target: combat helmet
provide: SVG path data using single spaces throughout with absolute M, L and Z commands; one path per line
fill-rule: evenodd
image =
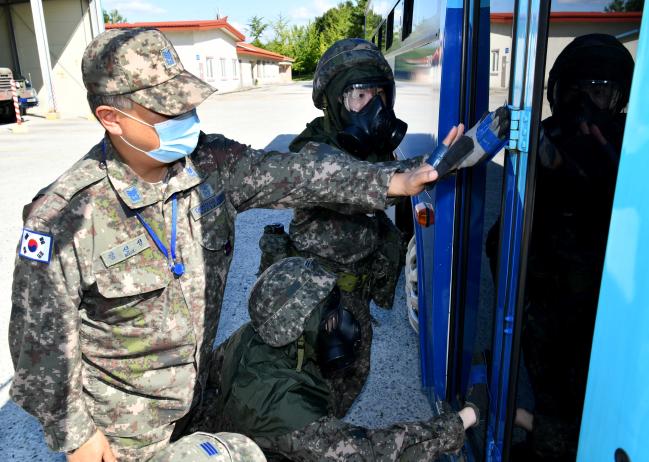
M 315 309 L 329 296 L 336 284 L 336 276 L 328 272 L 313 259 L 307 259 L 300 257 L 292 257 L 281 260 L 272 265 L 262 273 L 252 288 L 249 301 L 249 312 L 252 326 L 265 343 L 274 347 L 281 347 L 297 340 L 303 332 L 305 321 L 311 313 Z
M 382 79 L 389 88 L 388 97 L 388 107 L 394 107 L 394 78 L 392 70 L 377 46 L 370 42 L 359 38 L 350 38 L 337 41 L 324 53 L 317 65 L 314 75 L 312 98 L 316 108 L 323 109 L 327 105 L 325 93 L 327 88 L 336 77 L 351 70 L 369 69 L 374 71 L 367 78 Z
M 562 83 L 584 81 L 616 82 L 619 93 L 611 108 L 611 112 L 619 112 L 627 105 L 629 97 L 634 66 L 633 58 L 625 46 L 613 36 L 599 33 L 580 36 L 576 38 L 564 48 L 557 58 L 549 74 L 547 86 L 547 97 L 554 114 L 555 106 L 559 98 Z

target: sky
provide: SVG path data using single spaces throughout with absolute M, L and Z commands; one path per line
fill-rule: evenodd
M 248 36 L 247 24 L 252 16 L 256 15 L 262 17 L 267 21 L 275 20 L 281 13 L 291 24 L 302 25 L 320 15 L 339 2 L 335 0 L 211 0 L 101 0 L 102 6 L 105 10 L 116 9 L 131 22 L 167 21 L 182 20 L 214 19 L 218 16 L 228 16 L 228 22 L 244 34 Z M 611 0 L 553 0 L 553 11 L 603 11 L 604 6 L 608 4 Z M 491 0 L 492 11 L 511 11 L 514 0 Z

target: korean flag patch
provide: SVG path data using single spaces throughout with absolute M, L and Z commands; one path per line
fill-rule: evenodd
M 51 235 L 36 232 L 26 228 L 23 229 L 23 230 L 19 252 L 20 257 L 49 264 L 51 259 L 53 239 Z

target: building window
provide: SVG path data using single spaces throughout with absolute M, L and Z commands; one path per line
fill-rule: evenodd
M 208 80 L 213 80 L 214 78 L 214 68 L 213 70 L 214 64 L 214 59 L 211 57 L 206 57 L 206 76 Z
M 233 79 L 237 79 L 238 77 L 238 67 L 239 63 L 237 59 L 232 59 L 233 77 Z
M 226 62 L 225 58 L 220 58 L 221 76 L 222 79 L 225 79 L 227 76 Z
M 495 74 L 499 73 L 499 50 L 497 49 L 493 49 L 495 50 L 491 50 L 491 74 Z

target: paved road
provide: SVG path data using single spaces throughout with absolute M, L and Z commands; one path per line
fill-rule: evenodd
M 55 179 L 102 137 L 102 130 L 94 120 L 72 119 L 50 121 L 27 115 L 28 134 L 12 134 L 10 125 L 0 125 L 0 157 L 2 216 L 0 223 L 0 461 L 63 461 L 64 456 L 47 451 L 39 424 L 7 398 L 13 372 L 6 339 L 10 309 L 10 288 L 15 251 L 21 228 L 21 214 L 23 205 L 29 202 L 39 189 Z M 407 322 L 402 280 L 392 311 L 373 309 L 377 321 L 372 356 L 372 373 L 363 393 L 350 412 L 348 421 L 375 427 L 401 420 L 429 418 L 431 414 L 427 401 L 419 389 L 418 339 Z M 290 85 L 260 88 L 244 92 L 213 96 L 200 107 L 199 111 L 204 131 L 221 133 L 257 148 L 285 149 L 290 139 L 304 128 L 304 123 L 319 114 L 311 104 L 310 83 L 295 83 Z M 264 224 L 279 221 L 287 224 L 291 216 L 291 211 L 250 210 L 237 217 L 235 254 L 227 285 L 217 342 L 221 341 L 247 320 L 245 301 L 254 279 L 259 257 L 258 242 Z

